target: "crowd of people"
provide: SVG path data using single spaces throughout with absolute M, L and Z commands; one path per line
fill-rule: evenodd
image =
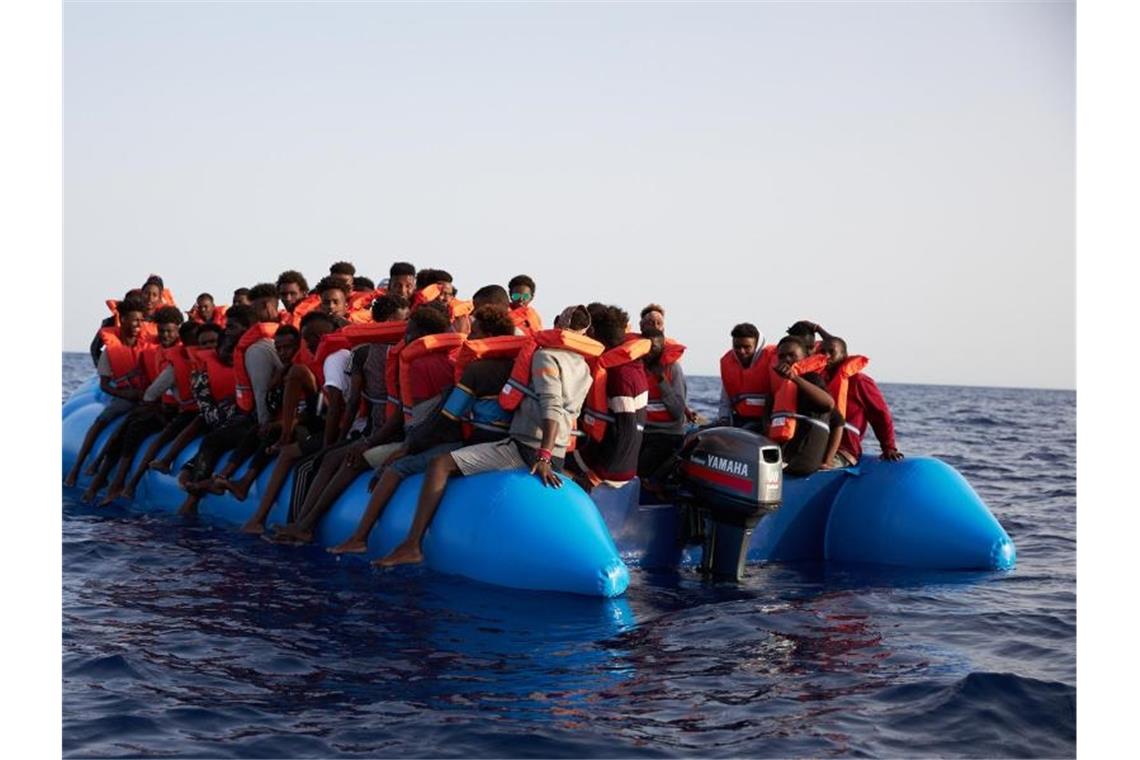
M 682 359 L 686 346 L 666 334 L 666 309 L 653 303 L 641 309 L 636 330 L 622 307 L 599 303 L 566 306 L 547 329 L 534 304 L 536 284 L 527 274 L 481 288 L 461 300 L 449 272 L 396 262 L 378 286 L 346 262 L 336 262 L 312 289 L 299 271 L 284 271 L 277 280 L 235 290 L 227 306 L 204 292 L 184 314 L 157 275 L 108 306 L 110 310 L 91 345 L 91 355 L 108 402 L 88 431 L 64 484 L 74 486 L 101 432 L 116 418 L 126 417 L 87 467 L 93 478 L 82 499 L 107 504 L 122 496 L 130 499 L 147 469 L 169 472 L 182 450 L 201 435 L 200 446 L 181 468 L 177 480 L 186 494 L 181 513 L 192 514 L 205 494 L 229 492 L 244 501 L 261 473 L 273 468 L 245 531 L 259 533 L 292 472 L 290 523 L 273 527 L 272 541 L 309 543 L 320 519 L 361 473 L 373 472 L 369 501 L 354 534 L 330 552 L 366 552 L 369 533 L 404 478 L 425 472 L 412 525 L 405 540 L 376 564 L 389 566 L 422 561 L 422 541 L 451 478 L 495 470 L 526 469 L 549 487 L 559 488 L 567 475 L 588 491 L 602 484 L 619 487 L 638 477 L 651 492 L 664 480 L 688 431 L 701 423 L 741 427 L 763 434 L 781 445 L 786 476 L 855 465 L 862 454 L 861 439 L 870 425 L 887 460 L 900 460 L 889 409 L 875 382 L 863 372 L 867 357 L 848 354 L 847 343 L 813 322 L 798 321 L 773 344 L 751 323 L 731 329 L 732 348 L 719 361 L 722 386 L 717 418 L 709 422 L 690 408 Z M 157 433 L 133 471 L 138 449 Z

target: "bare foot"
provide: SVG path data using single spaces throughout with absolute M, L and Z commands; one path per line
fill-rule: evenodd
M 63 482 L 64 487 L 76 487 L 77 483 L 78 474 L 76 470 L 71 470 Z
M 261 535 L 265 529 L 261 522 L 253 520 L 249 520 L 241 527 L 240 532 L 253 535 Z
M 94 476 L 98 472 L 98 468 L 94 462 L 85 469 L 84 474 L 88 476 Z
M 131 486 L 127 486 L 122 492 L 122 497 L 127 500 L 133 501 L 135 494 L 135 488 Z
M 385 557 L 375 560 L 371 563 L 373 566 L 387 568 L 410 564 L 417 564 L 423 561 L 424 558 L 422 552 L 418 547 L 401 544 L 388 555 Z
M 350 539 L 338 545 L 327 549 L 328 552 L 333 554 L 354 553 L 363 553 L 367 551 L 367 542 L 356 539 Z
M 216 495 L 220 495 L 225 493 L 225 488 L 215 478 L 207 480 L 199 482 L 199 484 L 203 490 Z
M 148 464 L 149 469 L 168 474 L 171 470 L 171 462 L 166 460 L 155 460 Z
M 198 504 L 196 499 L 187 499 L 178 510 L 177 515 L 182 516 L 192 516 L 197 514 Z
M 97 489 L 93 486 L 91 486 L 85 489 L 80 498 L 82 503 L 89 504 L 94 503 L 97 493 Z

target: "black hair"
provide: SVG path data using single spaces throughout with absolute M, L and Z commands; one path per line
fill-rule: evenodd
M 126 314 L 131 311 L 136 311 L 145 315 L 147 311 L 147 306 L 140 298 L 126 298 L 119 302 L 116 309 L 120 319 L 124 319 Z
M 370 278 L 363 276 L 354 276 L 352 287 L 353 291 L 370 291 L 375 289 L 375 283 Z
M 429 268 L 421 270 L 416 274 L 416 283 L 415 288 L 418 290 L 439 282 L 444 282 L 453 283 L 452 275 L 444 270 L 434 269 Z
M 329 269 L 330 275 L 348 275 L 353 276 L 356 272 L 356 268 L 352 263 L 345 261 L 339 261 L 331 265 Z
M 794 344 L 799 346 L 803 351 L 806 354 L 810 353 L 810 350 L 804 339 L 797 335 L 790 334 L 783 336 L 777 344 L 777 351 L 782 346 L 786 344 Z
M 816 332 L 814 323 L 805 320 L 801 320 L 788 327 L 786 332 L 790 335 L 797 336 L 814 341 L 814 337 Z
M 825 343 L 829 342 L 833 342 L 838 343 L 844 354 L 848 354 L 848 347 L 846 342 L 843 338 L 836 336 L 832 335 Z
M 651 312 L 656 311 L 660 313 L 664 316 L 665 314 L 665 309 L 661 305 L 654 303 L 650 303 L 642 309 L 639 316 L 643 318 Z
M 309 289 L 308 284 L 304 276 L 299 271 L 293 270 L 286 270 L 279 275 L 276 282 L 278 289 L 283 285 L 291 283 L 297 284 L 300 290 L 307 293 Z
M 126 301 L 129 300 L 143 300 L 143 297 L 141 288 L 134 288 L 127 291 L 124 296 L 122 300 Z
M 195 333 L 196 343 L 203 333 L 208 332 L 214 332 L 217 336 L 220 342 L 224 334 L 224 329 L 215 323 L 197 324 L 192 322 L 187 324 L 195 325 L 196 329 Z
M 164 290 L 164 282 L 162 278 L 155 274 L 150 274 L 142 287 L 144 288 L 150 285 L 156 285 L 160 290 Z
M 336 323 L 330 315 L 320 311 L 311 311 L 302 317 L 300 325 L 301 330 L 303 330 L 315 322 L 324 322 L 334 329 L 336 328 Z
M 251 301 L 267 298 L 278 300 L 277 286 L 273 283 L 259 283 L 251 288 L 248 295 Z
M 240 296 L 244 296 L 249 297 L 250 289 L 245 287 L 241 287 L 234 290 L 233 295 L 233 300 L 235 300 Z
M 510 298 L 507 292 L 501 285 L 493 284 L 484 286 L 476 291 L 472 297 L 472 301 L 480 301 L 489 305 L 493 304 L 508 307 L 510 303 Z
M 332 289 L 336 289 L 340 290 L 345 294 L 346 301 L 350 294 L 350 290 L 340 278 L 332 275 L 330 275 L 321 279 L 316 285 L 315 290 L 318 294 L 322 294 L 326 291 Z
M 629 319 L 629 314 L 619 307 L 611 305 L 606 307 L 595 314 L 591 314 L 591 328 L 594 338 L 602 343 L 608 348 L 612 348 L 621 344 L 625 337 Z
M 515 325 L 506 307 L 498 304 L 487 304 L 474 311 L 472 318 L 480 327 L 484 337 L 513 335 L 515 331 Z
M 196 302 L 204 298 L 208 298 L 212 302 L 215 300 L 211 293 L 206 292 L 202 292 L 196 297 L 195 302 Z
M 278 327 L 274 337 L 286 337 L 291 336 L 296 337 L 299 341 L 300 337 L 300 331 L 295 327 L 291 325 L 282 325 Z
M 179 328 L 179 338 L 183 345 L 192 345 L 196 344 L 199 331 L 199 324 L 192 321 L 184 321 Z
M 757 327 L 751 323 L 744 322 L 736 325 L 732 328 L 731 335 L 732 338 L 752 338 L 759 341 L 760 337 L 760 333 Z
M 409 328 L 415 332 L 419 337 L 447 332 L 450 327 L 450 319 L 445 311 L 426 304 L 409 315 Z
M 247 328 L 255 322 L 252 305 L 238 304 L 230 307 L 226 313 L 226 320 L 227 324 L 234 322 L 245 325 Z
M 532 294 L 536 292 L 536 286 L 534 280 L 529 276 L 525 274 L 521 274 L 511 278 L 508 284 L 508 288 L 513 291 L 520 286 L 526 286 L 530 288 Z
M 389 269 L 389 277 L 394 278 L 400 276 L 416 276 L 416 269 L 414 265 L 408 262 L 394 262 Z
M 377 297 L 373 302 L 371 308 L 372 317 L 375 322 L 381 322 L 388 321 L 395 313 L 401 309 L 405 309 L 411 307 L 408 301 L 405 297 L 388 294 Z
M 181 325 L 184 320 L 182 312 L 176 306 L 164 306 L 155 311 L 153 317 L 155 322 L 159 324 L 172 324 Z
M 595 316 L 603 313 L 607 309 L 606 305 L 599 302 L 592 302 L 587 304 L 585 308 L 590 317 L 592 322 Z

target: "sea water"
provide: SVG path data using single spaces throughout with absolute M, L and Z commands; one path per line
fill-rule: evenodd
M 1012 573 L 940 573 L 808 563 L 751 566 L 743 584 L 705 584 L 692 568 L 660 575 L 632 568 L 630 590 L 618 601 L 504 590 L 416 568 L 384 573 L 314 548 L 286 548 L 193 520 L 80 505 L 71 491 L 63 498 L 63 752 L 67 757 L 640 756 L 881 756 L 1062 757 L 1075 755 L 1075 396 L 1074 392 L 882 384 L 894 412 L 898 444 L 907 455 L 938 456 L 965 474 L 1018 546 L 1018 566 Z M 64 395 L 94 372 L 88 355 L 63 355 Z M 719 386 L 715 378 L 692 377 L 689 401 L 713 415 Z

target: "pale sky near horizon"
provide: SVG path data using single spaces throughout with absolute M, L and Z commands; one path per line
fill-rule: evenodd
M 1074 241 L 1074 12 L 1072 3 L 536 4 L 65 3 L 64 25 L 65 250 L 64 349 L 85 350 L 111 299 L 158 271 L 185 309 L 203 289 L 226 301 L 232 291 L 296 267 L 314 282 L 339 258 L 377 280 L 397 258 L 451 270 L 462 295 L 525 271 L 538 281 L 537 307 L 548 320 L 565 304 L 598 300 L 620 304 L 633 314 L 652 300 L 667 306 L 668 332 L 690 346 L 683 363 L 690 374 L 714 374 L 733 323 L 750 320 L 771 338 L 797 318 L 813 318 L 872 359 L 867 372 L 881 381 L 1072 388 L 1075 384 Z

